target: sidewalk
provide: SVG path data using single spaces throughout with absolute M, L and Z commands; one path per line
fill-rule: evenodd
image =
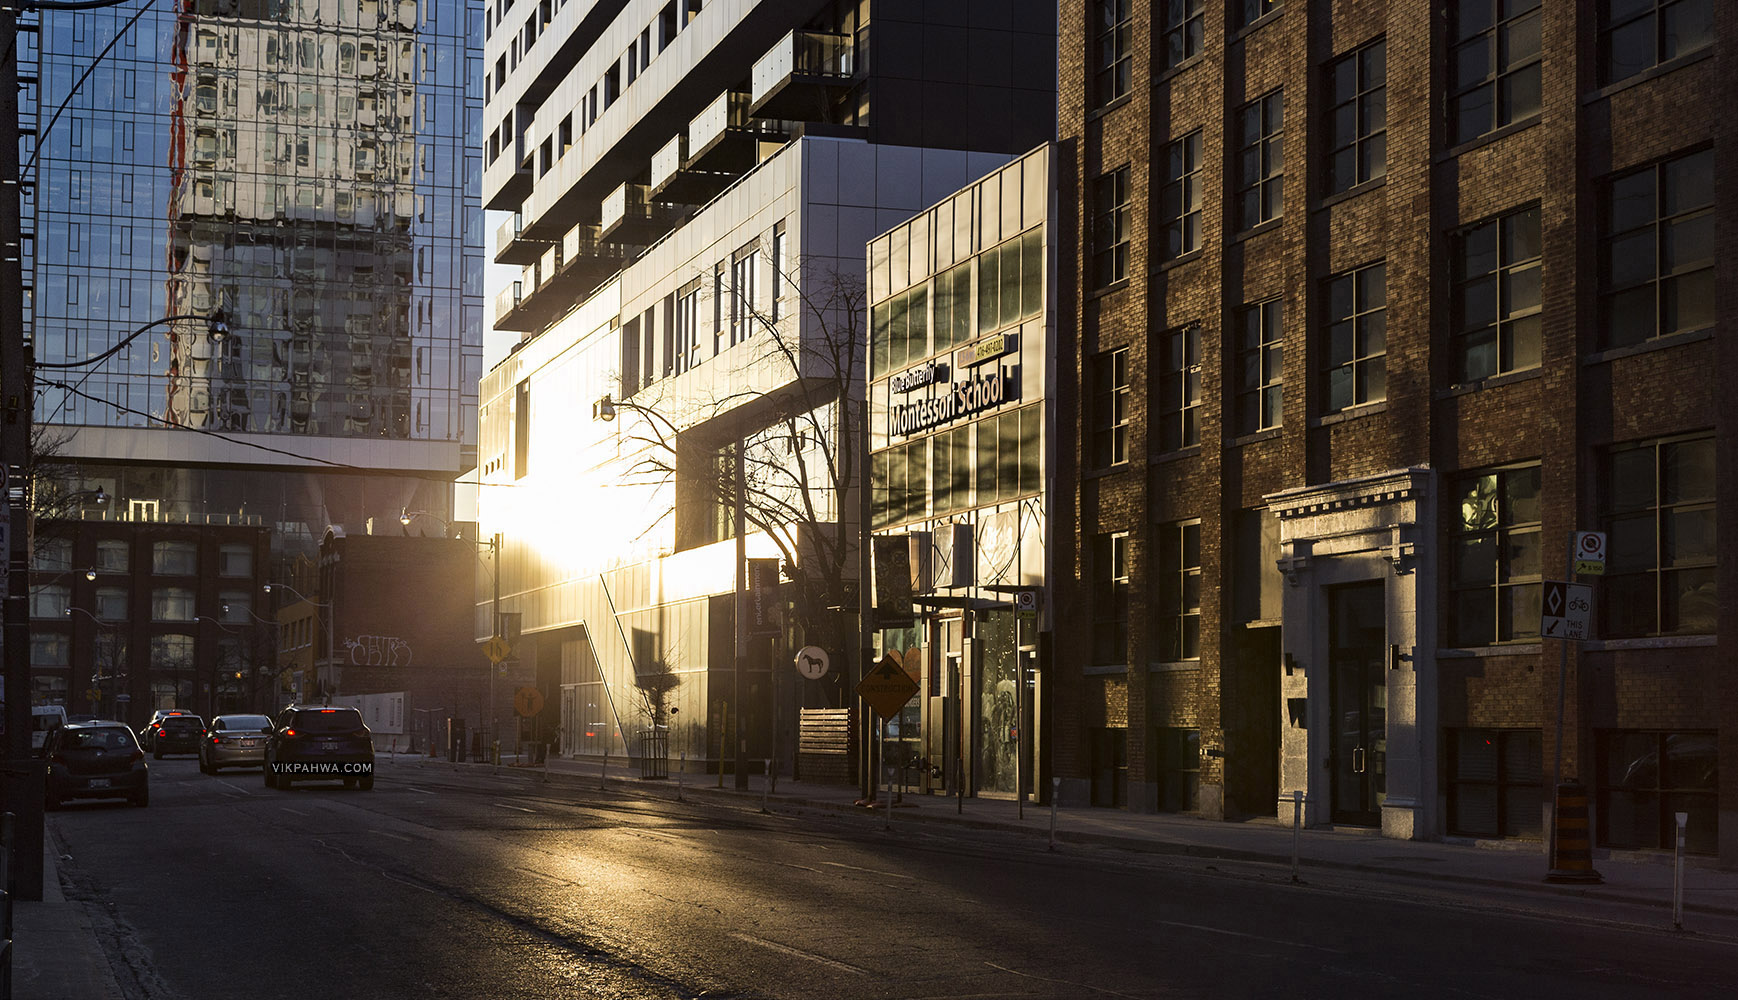
M 117 1000 L 123 995 L 82 905 L 65 899 L 59 882 L 57 847 L 51 832 L 45 837 L 43 899 L 38 902 L 19 902 L 14 905 L 14 955 L 12 967 L 13 995 L 21 1000 Z
M 1669 924 L 1672 903 L 1673 858 L 1670 852 L 1594 851 L 1594 868 L 1604 881 L 1590 884 L 1553 884 L 1543 881 L 1549 865 L 1538 841 L 1407 841 L 1385 838 L 1363 828 L 1305 828 L 1296 835 L 1300 869 L 1336 869 L 1494 886 L 1514 890 L 1659 907 Z M 1056 842 L 1090 844 L 1153 853 L 1291 865 L 1294 837 L 1290 825 L 1273 820 L 1222 822 L 1175 814 L 1144 814 L 1106 808 L 1058 808 L 1056 815 Z M 749 790 L 736 791 L 732 777 L 703 774 L 678 775 L 679 763 L 671 760 L 668 779 L 642 779 L 632 762 L 612 757 L 605 778 L 599 760 L 550 759 L 548 771 L 552 778 L 630 787 L 674 797 L 678 783 L 685 798 L 737 800 L 758 806 L 763 797 L 777 807 L 848 811 L 868 816 L 852 786 L 781 780 L 769 795 L 763 776 L 751 774 Z M 1023 809 L 1012 799 L 968 798 L 963 801 L 937 795 L 907 794 L 893 812 L 892 826 L 935 823 L 1015 832 L 1046 841 L 1050 835 L 1051 809 L 1027 803 Z M 1738 871 L 1716 868 L 1710 858 L 1689 855 L 1685 862 L 1684 912 L 1738 917 Z M 541 775 L 543 768 L 504 765 L 498 769 L 502 774 Z

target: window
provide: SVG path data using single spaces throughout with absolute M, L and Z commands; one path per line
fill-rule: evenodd
M 1199 810 L 1200 733 L 1198 729 L 1188 728 L 1162 727 L 1157 729 L 1154 743 L 1159 783 L 1158 810 L 1168 812 L 1185 812 Z
M 1330 279 L 1327 289 L 1328 323 L 1324 379 L 1325 411 L 1333 412 L 1385 399 L 1385 265 L 1377 264 Z
M 1092 362 L 1092 395 L 1090 423 L 1092 436 L 1091 464 L 1095 468 L 1105 468 L 1128 461 L 1128 435 L 1130 390 L 1128 367 L 1128 350 L 1124 348 L 1101 353 Z
M 1202 200 L 1201 185 L 1201 132 L 1197 130 L 1170 143 L 1167 149 L 1166 182 L 1162 191 L 1159 209 L 1164 241 L 1161 251 L 1168 260 L 1200 249 Z
M 1330 159 L 1328 175 L 1328 194 L 1337 193 L 1385 175 L 1385 41 L 1376 41 L 1330 64 L 1328 85 L 1330 105 L 1326 130 Z
M 872 311 L 872 378 L 901 369 L 926 357 L 930 352 L 927 321 L 927 286 L 919 285 L 877 304 Z
M 226 577 L 244 577 L 251 576 L 253 569 L 253 547 L 246 544 L 224 544 L 219 547 L 218 560 L 218 575 Z
M 197 573 L 197 548 L 194 542 L 165 541 L 153 543 L 152 552 L 153 559 L 152 572 L 156 575 L 193 575 Z
M 1676 842 L 1676 812 L 1688 812 L 1685 848 L 1688 853 L 1715 854 L 1718 848 L 1718 735 L 1714 732 L 1670 732 L 1619 730 L 1597 732 L 1599 844 L 1611 848 L 1672 849 Z
M 731 273 L 730 320 L 730 344 L 734 345 L 749 338 L 759 321 L 757 310 L 759 302 L 758 283 L 761 261 L 760 246 L 756 243 L 738 250 L 732 257 Z
M 1604 0 L 1600 35 L 1602 80 L 1607 84 L 1621 81 L 1667 61 L 1712 45 L 1714 38 L 1713 15 L 1715 0 Z
M 192 636 L 176 634 L 152 636 L 150 640 L 150 666 L 153 671 L 165 670 L 170 671 L 178 671 L 193 668 L 194 640 Z
M 783 318 L 782 297 L 785 293 L 787 278 L 787 266 L 788 240 L 785 221 L 780 220 L 773 227 L 770 261 L 771 321 L 776 322 Z
M 1043 276 L 1041 228 L 1035 228 L 977 256 L 978 278 L 978 309 L 977 332 L 986 334 L 1000 327 L 1037 315 L 1041 311 Z
M 516 386 L 513 409 L 514 451 L 514 479 L 522 478 L 528 474 L 532 416 L 529 398 L 529 379 L 520 381 Z
M 167 587 L 155 589 L 152 594 L 152 621 L 192 621 L 195 617 L 195 599 L 193 590 L 186 588 Z
M 1540 618 L 1541 544 L 1540 465 L 1533 464 L 1461 476 L 1454 487 L 1459 506 L 1450 539 L 1451 642 L 1463 648 L 1538 637 Z
M 980 506 L 1035 493 L 1041 489 L 1039 449 L 1040 445 L 1041 403 L 986 418 L 975 423 L 975 470 L 976 504 Z
M 1238 434 L 1248 434 L 1279 427 L 1282 423 L 1283 307 L 1281 299 L 1274 298 L 1242 309 L 1238 317 L 1239 335 L 1236 358 L 1236 416 Z
M 1539 113 L 1541 104 L 1541 29 L 1540 0 L 1464 0 L 1451 7 L 1452 30 L 1449 75 L 1451 144 L 1461 143 Z
M 1200 655 L 1199 635 L 1201 597 L 1200 521 L 1192 520 L 1158 525 L 1154 582 L 1157 597 L 1155 654 L 1160 661 L 1177 661 L 1197 659 Z
M 37 541 L 33 547 L 31 569 L 37 571 L 55 572 L 71 570 L 72 565 L 72 544 L 70 539 L 47 539 Z
M 935 515 L 940 515 L 971 507 L 971 477 L 973 468 L 971 453 L 971 427 L 967 425 L 939 433 L 932 438 L 931 459 L 931 494 Z
M 1715 631 L 1717 608 L 1716 569 L 1715 445 L 1712 435 L 1655 441 L 1610 451 L 1605 472 L 1603 526 L 1608 536 L 1607 574 L 1600 603 L 1606 615 L 1602 637 L 1615 638 L 1667 634 L 1710 634 Z
M 130 546 L 125 540 L 98 540 L 96 547 L 96 569 L 103 572 L 127 572 L 130 565 Z
M 1241 0 L 1237 5 L 1239 17 L 1238 25 L 1246 27 L 1263 17 L 1278 10 L 1281 6 L 1281 0 Z
M 927 480 L 930 467 L 926 451 L 930 438 L 922 438 L 895 445 L 874 455 L 871 473 L 875 503 L 875 528 L 926 516 L 929 488 Z
M 1132 20 L 1129 0 L 1097 0 L 1097 37 L 1094 94 L 1099 105 L 1105 105 L 1130 93 L 1132 60 L 1131 43 Z
M 1128 660 L 1128 608 L 1129 568 L 1128 535 L 1125 531 L 1100 534 L 1094 538 L 1091 558 L 1094 583 L 1093 608 L 1093 638 L 1092 663 L 1109 665 L 1126 664 Z
M 1129 210 L 1129 168 L 1124 166 L 1093 180 L 1093 201 L 1094 209 L 1092 239 L 1094 287 L 1103 288 L 1127 278 L 1130 235 L 1128 222 Z
M 1237 168 L 1239 228 L 1247 229 L 1281 217 L 1283 213 L 1283 158 L 1282 141 L 1283 107 L 1282 92 L 1276 90 L 1244 106 L 1239 113 L 1240 148 Z
M 53 619 L 61 619 L 68 616 L 68 610 L 71 606 L 71 597 L 70 588 L 64 585 L 34 585 L 30 587 L 30 614 L 32 618 Z
M 1542 806 L 1545 801 L 1542 776 L 1542 734 L 1540 730 L 1464 729 L 1449 729 L 1448 826 L 1451 835 L 1498 838 L 1538 838 L 1542 836 Z
M 696 355 L 699 345 L 701 280 L 696 278 L 677 292 L 675 319 L 675 340 L 673 354 L 673 372 L 679 375 L 689 370 L 697 361 Z
M 123 587 L 103 587 L 96 590 L 95 597 L 94 612 L 97 618 L 106 621 L 126 621 L 129 617 L 129 592 Z
M 1715 322 L 1714 270 L 1715 237 L 1713 151 L 1705 150 L 1613 178 L 1606 190 L 1601 246 L 1602 338 L 1604 348 L 1629 346 L 1676 333 L 1706 328 Z
M 1168 70 L 1201 53 L 1203 44 L 1203 0 L 1163 0 L 1163 39 L 1164 67 Z
M 1469 383 L 1495 375 L 1539 366 L 1541 359 L 1541 286 L 1540 211 L 1535 206 L 1467 230 L 1455 240 L 1453 318 L 1460 381 Z
M 973 297 L 973 266 L 968 260 L 938 275 L 934 282 L 934 314 L 933 321 L 936 351 L 968 342 L 973 336 L 971 316 Z
M 30 635 L 30 664 L 32 668 L 64 668 L 70 666 L 70 637 L 63 633 L 49 633 L 32 631 Z
M 1160 414 L 1158 444 L 1161 451 L 1172 451 L 1200 444 L 1199 411 L 1201 396 L 1201 368 L 1200 325 L 1191 326 L 1161 334 L 1160 355 L 1163 368 L 1156 403 Z
M 219 593 L 220 618 L 227 623 L 248 623 L 253 619 L 251 596 L 247 591 L 226 590 Z

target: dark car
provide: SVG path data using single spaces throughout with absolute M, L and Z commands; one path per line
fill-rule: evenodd
M 155 742 L 155 737 L 163 719 L 170 716 L 194 714 L 185 710 L 173 709 L 156 709 L 147 724 L 139 729 L 137 737 L 142 749 L 149 751 L 154 750 Z
M 158 722 L 156 731 L 152 741 L 152 752 L 155 759 L 162 759 L 165 754 L 172 753 L 198 754 L 205 735 L 204 721 L 197 715 L 178 714 L 167 716 Z
M 267 786 L 287 790 L 294 780 L 341 780 L 346 787 L 372 788 L 374 781 L 374 752 L 371 733 L 356 708 L 315 705 L 292 705 L 281 711 L 267 740 L 264 763 L 264 779 Z
M 58 808 L 63 801 L 76 798 L 126 798 L 135 806 L 148 806 L 149 780 L 148 765 L 132 731 L 123 723 L 98 721 L 86 723 L 70 723 L 52 732 L 45 743 L 47 770 L 45 805 L 48 809 Z
M 259 766 L 263 761 L 265 743 L 272 730 L 271 720 L 264 715 L 238 714 L 213 717 L 199 751 L 201 772 L 214 775 L 225 766 Z

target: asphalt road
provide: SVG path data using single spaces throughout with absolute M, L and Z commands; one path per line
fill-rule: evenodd
M 345 790 L 336 783 L 270 791 L 255 770 L 203 777 L 190 757 L 152 763 L 152 806 L 77 804 L 49 817 L 68 898 L 84 901 L 130 998 L 285 997 L 900 998 L 1293 997 L 1738 996 L 1738 942 L 1716 934 L 1683 935 L 1627 924 L 1621 906 L 1598 909 L 1504 897 L 1486 888 L 1315 874 L 1301 887 L 1280 869 L 1074 848 L 1060 854 L 1011 835 L 909 824 L 884 834 L 879 821 L 851 814 L 763 815 L 750 808 L 672 802 L 668 786 L 618 789 L 383 759 L 374 791 Z

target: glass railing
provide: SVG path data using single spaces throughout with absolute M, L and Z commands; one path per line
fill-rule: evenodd
M 655 189 L 677 174 L 681 168 L 686 152 L 685 136 L 679 134 L 654 154 L 651 160 L 650 186 Z
M 849 35 L 794 30 L 783 38 L 755 63 L 751 76 L 752 83 L 751 102 L 758 102 L 773 91 L 779 83 L 793 76 L 847 79 L 853 75 L 855 62 L 853 40 Z

